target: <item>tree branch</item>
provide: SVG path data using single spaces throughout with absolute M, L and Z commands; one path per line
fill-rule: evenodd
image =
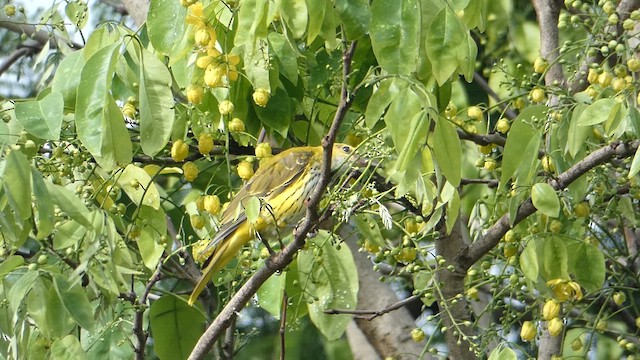
M 561 174 L 555 179 L 550 180 L 549 183 L 555 190 L 561 190 L 566 188 L 573 182 L 590 170 L 614 158 L 624 158 L 632 156 L 638 148 L 639 141 L 634 141 L 628 143 L 617 141 L 609 145 L 595 151 L 573 166 Z M 466 272 L 471 266 L 498 244 L 499 241 L 510 228 L 510 219 L 509 214 L 505 214 L 479 239 L 467 247 L 462 249 L 458 256 L 457 263 L 460 271 Z M 513 222 L 514 226 L 535 212 L 536 210 L 532 203 L 531 198 L 529 198 L 520 205 Z
M 370 321 L 378 317 L 390 312 L 401 308 L 410 303 L 420 299 L 420 295 L 413 295 L 409 297 L 389 305 L 382 309 L 378 310 L 358 310 L 336 309 L 328 309 L 323 312 L 331 315 L 338 314 L 352 314 L 356 318 L 361 318 Z M 368 315 L 370 316 L 363 316 Z
M 270 257 L 263 268 L 259 269 L 238 291 L 221 311 L 198 341 L 188 359 L 192 360 L 203 359 L 224 330 L 228 327 L 236 316 L 237 312 L 241 310 L 265 281 L 277 271 L 280 271 L 292 262 L 296 253 L 304 246 L 306 236 L 310 230 L 316 226 L 318 218 L 317 208 L 330 180 L 331 150 L 336 138 L 339 127 L 352 103 L 353 99 L 348 90 L 348 78 L 351 72 L 351 62 L 356 46 L 355 40 L 343 54 L 343 76 L 340 103 L 335 114 L 331 128 L 323 140 L 324 154 L 321 175 L 321 180 L 311 195 L 305 217 L 294 232 L 294 240 L 281 251 Z
M 136 336 L 137 342 L 134 347 L 134 351 L 136 355 L 136 360 L 145 360 L 145 348 L 148 334 L 143 328 L 143 324 L 144 313 L 147 308 L 147 301 L 152 288 L 160 279 L 162 274 L 161 273 L 163 262 L 163 258 L 161 258 L 155 271 L 146 286 L 144 291 L 138 301 L 133 324 L 133 332 Z
M 24 56 L 26 56 L 34 53 L 34 49 L 30 47 L 21 47 L 16 50 L 9 55 L 0 66 L 0 76 L 5 72 L 17 61 Z

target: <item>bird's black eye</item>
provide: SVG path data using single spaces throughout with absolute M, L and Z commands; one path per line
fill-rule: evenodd
M 351 151 L 351 147 L 347 145 L 343 145 L 345 146 L 342 146 L 342 150 L 346 153 L 350 153 Z

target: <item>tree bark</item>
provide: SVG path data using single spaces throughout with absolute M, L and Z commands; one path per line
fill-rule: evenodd
M 406 307 L 402 307 L 387 314 L 377 317 L 373 320 L 361 319 L 356 319 L 355 323 L 382 358 L 407 359 L 418 359 L 423 351 L 424 343 L 415 343 L 411 337 L 411 331 L 416 327 L 415 320 L 410 314 Z M 381 310 L 398 301 L 397 296 L 388 285 L 379 281 L 379 274 L 373 271 L 373 265 L 367 254 L 360 252 L 354 234 L 357 236 L 357 232 L 348 229 L 349 225 L 343 225 L 340 232 L 353 254 L 358 272 L 359 280 L 358 309 Z M 427 352 L 421 359 L 434 359 Z
M 464 249 L 466 245 L 465 236 L 462 229 L 463 225 L 458 217 L 450 234 L 441 236 L 436 242 L 436 253 L 444 258 L 446 263 L 438 269 L 436 274 L 439 290 L 436 294 L 443 324 L 447 329 L 444 333 L 449 352 L 449 359 L 456 360 L 467 360 L 479 358 L 473 348 L 473 344 L 470 340 L 473 335 L 473 328 L 464 322 L 471 324 L 471 310 L 464 294 L 464 280 L 467 273 L 460 271 L 460 267 L 457 263 L 460 249 Z M 453 270 L 447 267 L 455 263 Z

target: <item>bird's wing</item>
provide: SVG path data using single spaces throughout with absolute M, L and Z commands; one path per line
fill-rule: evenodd
M 279 194 L 288 186 L 293 182 L 298 179 L 305 170 L 313 154 L 311 150 L 308 151 L 296 149 L 298 151 L 286 151 L 271 158 L 258 169 L 252 178 L 238 193 L 232 200 L 222 216 L 222 229 L 226 223 L 235 223 L 234 219 L 239 218 L 239 214 L 243 213 L 243 202 L 252 196 L 263 198 Z M 242 209 L 237 208 L 242 205 Z
M 243 201 L 253 196 L 266 198 L 277 195 L 298 179 L 304 172 L 310 159 L 314 154 L 310 151 L 299 151 L 293 152 L 289 151 L 274 157 L 260 167 L 249 182 L 244 186 L 232 200 L 222 216 L 222 224 L 219 230 L 209 244 L 199 252 L 204 254 L 209 252 L 230 235 L 247 219 L 243 209 Z M 213 257 L 211 255 L 204 265 L 206 266 Z M 238 206 L 242 206 L 239 210 Z

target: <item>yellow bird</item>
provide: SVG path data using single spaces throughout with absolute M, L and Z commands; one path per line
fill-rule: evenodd
M 212 277 L 216 273 L 232 260 L 245 244 L 256 237 L 256 233 L 267 234 L 275 229 L 295 225 L 304 215 L 306 208 L 306 201 L 320 181 L 323 155 L 323 147 L 297 147 L 286 150 L 266 160 L 232 200 L 222 215 L 220 229 L 208 245 L 198 253 L 203 257 L 210 252 L 204 264 L 203 273 L 189 299 L 189 305 L 193 304 Z M 354 153 L 354 149 L 349 145 L 337 143 L 333 145 L 331 168 L 332 172 L 338 171 Z M 260 215 L 255 223 L 249 224 L 246 215 L 238 206 L 244 207 L 244 201 L 254 196 L 261 199 L 263 205 Z

